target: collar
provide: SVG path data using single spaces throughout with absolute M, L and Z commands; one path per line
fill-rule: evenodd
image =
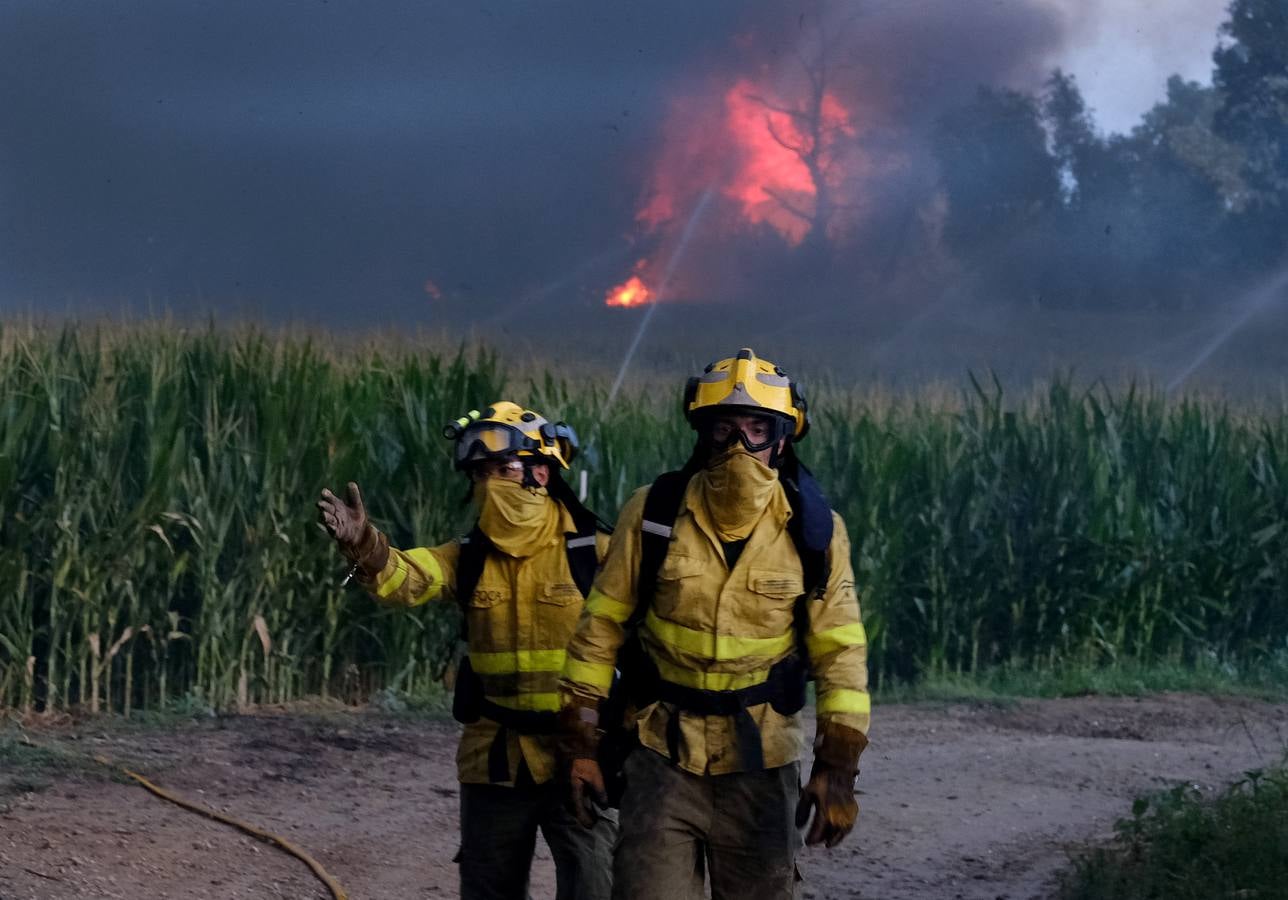
M 782 531 L 793 513 L 780 481 L 748 539 L 748 546 L 760 542 L 759 538 L 765 530 Z M 677 519 L 686 512 L 692 517 L 699 530 L 723 553 L 722 545 L 714 526 L 699 495 L 700 489 L 695 478 L 691 478 L 686 488 Z

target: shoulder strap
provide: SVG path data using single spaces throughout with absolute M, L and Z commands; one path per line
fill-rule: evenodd
M 470 532 L 459 540 L 460 550 L 456 570 L 456 593 L 457 601 L 462 613 L 461 640 L 468 640 L 468 621 L 467 608 L 481 576 L 487 554 L 491 548 L 491 542 L 476 523 Z
M 600 529 L 597 517 L 583 506 L 575 509 L 569 508 L 577 530 L 567 535 L 565 544 L 568 564 L 572 577 L 583 598 L 588 597 L 599 563 L 597 551 L 597 533 Z
M 821 596 L 829 578 L 831 565 L 829 550 L 833 534 L 833 521 L 831 507 L 811 472 L 800 461 L 795 461 L 791 471 L 782 473 L 786 496 L 794 513 L 787 527 L 801 560 L 805 590 L 804 595 L 807 599 Z
M 804 591 L 797 599 L 793 609 L 793 623 L 798 653 L 801 660 L 808 660 L 807 638 L 810 624 L 808 604 L 811 599 L 821 599 L 830 576 L 831 565 L 830 548 L 834 524 L 830 506 L 811 472 L 793 456 L 782 478 L 786 494 L 793 513 L 788 529 L 802 564 Z
M 650 608 L 656 589 L 657 575 L 668 553 L 674 524 L 692 473 L 685 470 L 666 472 L 654 481 L 646 495 L 641 526 L 641 553 L 636 586 L 636 605 L 626 624 L 627 631 L 639 626 Z
M 552 471 L 547 487 L 549 493 L 572 517 L 576 531 L 567 534 L 565 543 L 568 563 L 571 574 L 583 598 L 588 597 L 599 565 L 596 536 L 599 530 L 610 534 L 613 530 L 584 505 L 558 471 Z

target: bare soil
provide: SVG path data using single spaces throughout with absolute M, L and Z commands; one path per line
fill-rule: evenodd
M 834 851 L 807 850 L 802 858 L 803 898 L 1022 898 L 1051 896 L 1054 877 L 1078 848 L 1111 838 L 1113 825 L 1139 793 L 1187 781 L 1213 792 L 1252 768 L 1281 760 L 1288 737 L 1288 707 L 1249 699 L 1162 694 L 1145 698 L 1085 698 L 989 704 L 879 706 L 860 781 L 862 810 L 858 831 Z M 313 853 L 354 898 L 456 898 L 457 791 L 454 773 L 454 724 L 369 713 L 302 714 L 294 711 L 205 720 L 162 731 L 139 731 L 86 722 L 27 727 L 32 740 L 128 763 L 164 787 L 288 838 Z M 13 793 L 19 779 L 0 771 L 0 898 L 325 898 L 326 892 L 303 865 L 274 848 L 155 798 L 136 785 L 73 769 L 34 792 Z M 531 888 L 534 899 L 554 896 L 549 854 L 540 846 Z

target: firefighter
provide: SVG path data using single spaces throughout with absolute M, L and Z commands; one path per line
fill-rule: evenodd
M 588 823 L 607 797 L 597 746 L 602 737 L 600 708 L 620 668 L 625 695 L 635 707 L 639 747 L 625 757 L 613 896 L 622 900 L 699 900 L 707 873 L 713 900 L 787 900 L 793 896 L 802 828 L 805 843 L 835 846 L 851 831 L 858 813 L 853 787 L 869 724 L 866 647 L 844 523 L 830 507 L 793 449 L 809 428 L 804 397 L 782 370 L 747 350 L 716 362 L 687 384 L 684 409 L 698 441 L 686 466 L 635 492 L 622 510 L 603 564 L 569 646 L 561 686 L 562 751 L 570 760 L 569 800 L 575 815 Z M 811 775 L 802 790 L 799 766 L 806 678 L 813 676 L 817 689 L 817 732 Z
M 455 467 L 466 475 L 478 518 L 470 535 L 437 546 L 398 550 L 368 520 L 357 485 L 350 482 L 345 501 L 325 489 L 318 504 L 320 521 L 353 565 L 352 574 L 379 603 L 410 608 L 437 599 L 457 602 L 462 608 L 468 653 L 458 672 L 453 712 L 465 724 L 457 753 L 461 808 L 460 889 L 463 900 L 525 900 L 537 830 L 544 835 L 556 864 L 558 900 L 607 900 L 611 890 L 611 854 L 616 832 L 615 816 L 605 814 L 589 831 L 578 825 L 563 802 L 564 793 L 556 784 L 557 682 L 571 636 L 607 538 L 561 476 L 578 448 L 572 428 L 505 401 L 456 421 L 446 432 L 454 438 Z

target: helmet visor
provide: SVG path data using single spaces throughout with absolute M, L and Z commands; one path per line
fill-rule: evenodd
M 455 463 L 458 467 L 478 460 L 497 458 L 522 451 L 534 451 L 537 443 L 515 428 L 506 424 L 487 422 L 466 428 L 456 442 L 454 450 Z

